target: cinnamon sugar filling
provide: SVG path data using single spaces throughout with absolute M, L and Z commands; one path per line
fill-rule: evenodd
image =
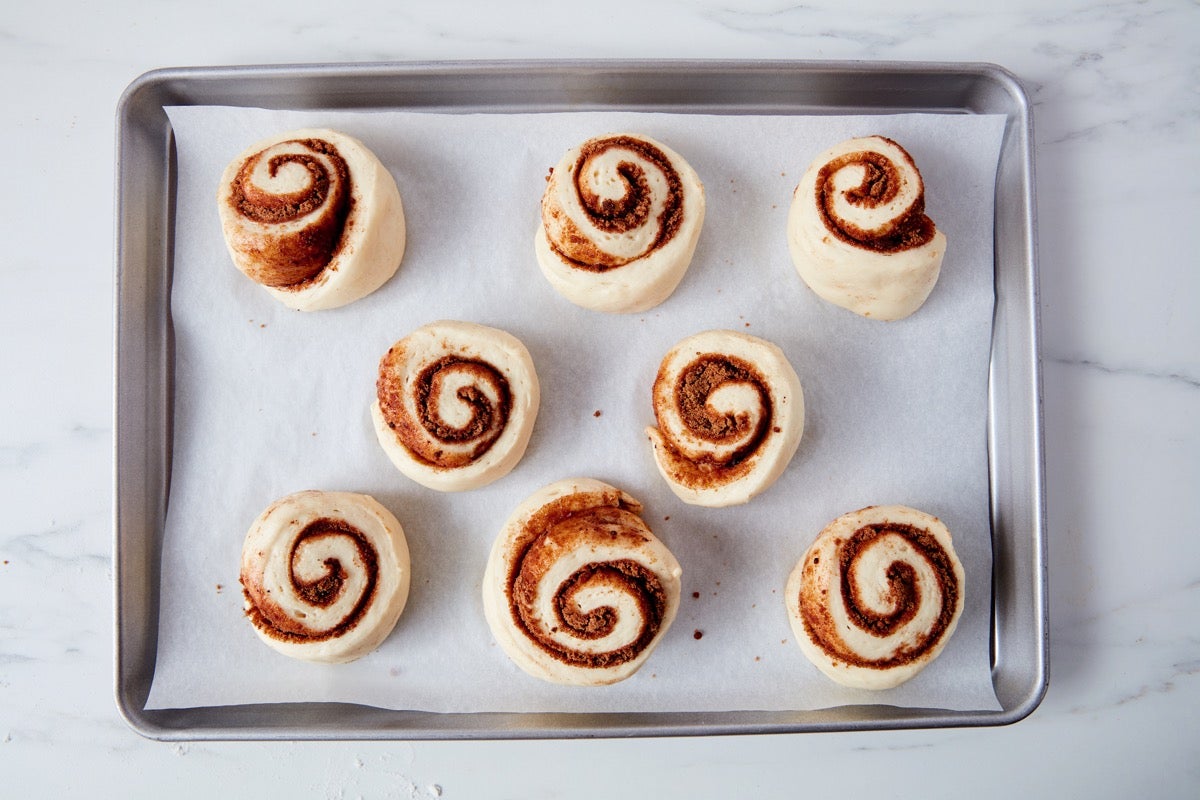
M 613 256 L 595 245 L 588 232 L 579 230 L 559 208 L 547 209 L 547 213 L 564 216 L 564 241 L 550 241 L 551 248 L 574 266 L 588 271 L 603 272 L 647 256 L 661 248 L 677 234 L 684 218 L 682 181 L 668 156 L 652 144 L 636 137 L 616 136 L 587 142 L 582 147 L 571 173 L 575 194 L 589 224 L 606 233 L 625 233 L 652 223 L 658 226 L 656 235 L 649 249 L 631 260 Z M 624 194 L 618 198 L 603 198 L 589 188 L 580 176 L 588 173 L 592 160 L 614 149 L 630 150 L 660 170 L 667 183 L 667 193 L 661 213 L 656 222 L 650 219 L 654 197 L 644 167 L 631 161 L 620 161 L 616 168 L 625 186 Z
M 433 467 L 456 468 L 470 464 L 484 455 L 502 434 L 510 417 L 512 402 L 510 384 L 502 373 L 486 361 L 447 355 L 424 367 L 413 384 L 415 417 L 409 413 L 402 383 L 393 379 L 392 361 L 404 355 L 392 349 L 384 356 L 377 384 L 377 396 L 384 419 L 405 447 L 415 456 Z M 439 408 L 446 383 L 452 376 L 470 376 L 470 382 L 455 390 L 454 396 L 470 409 L 469 417 L 464 424 L 454 425 L 445 420 Z M 449 450 L 450 445 L 473 444 L 469 450 Z
M 613 505 L 587 505 L 597 497 L 564 496 L 546 505 L 530 518 L 517 545 L 506 583 L 512 620 L 527 638 L 555 660 L 575 667 L 606 668 L 626 663 L 640 656 L 656 637 L 667 614 L 667 594 L 659 579 L 650 569 L 632 559 L 616 559 L 584 564 L 553 588 L 554 627 L 547 631 L 543 626 L 548 623 L 538 615 L 540 584 L 559 556 L 600 542 L 618 544 L 623 540 L 635 547 L 646 542 L 644 525 L 636 513 L 640 508 L 613 497 Z M 564 630 L 579 641 L 597 640 L 612 633 L 618 622 L 618 609 L 608 605 L 584 611 L 576 600 L 582 592 L 599 588 L 617 591 L 633 602 L 638 623 L 636 634 L 622 646 L 603 652 L 583 652 L 555 640 L 552 635 Z
M 694 459 L 683 453 L 672 443 L 668 427 L 658 418 L 660 430 L 664 431 L 664 443 L 672 457 L 673 473 L 679 482 L 694 488 L 719 485 L 740 475 L 750 468 L 749 460 L 760 448 L 772 428 L 773 410 L 772 396 L 766 381 L 753 364 L 733 356 L 713 353 L 700 355 L 681 372 L 676 380 L 673 395 L 680 417 L 687 431 L 700 439 L 717 444 L 745 440 L 742 445 L 724 457 L 709 455 Z M 722 387 L 734 383 L 747 385 L 756 392 L 762 413 L 756 418 L 748 412 L 722 413 L 715 411 L 709 402 L 710 397 Z M 660 371 L 657 382 L 669 380 L 669 376 Z
M 331 261 L 340 248 L 352 204 L 349 167 L 332 144 L 319 138 L 283 142 L 273 146 L 297 144 L 327 159 L 333 170 L 331 175 L 324 159 L 305 153 L 281 153 L 270 156 L 267 162 L 268 175 L 273 178 L 286 166 L 298 166 L 309 173 L 307 185 L 294 192 L 275 194 L 256 185 L 252 178 L 266 151 L 251 156 L 244 161 L 233 182 L 229 201 L 240 216 L 264 226 L 278 225 L 306 217 L 320 211 L 304 228 L 290 233 L 261 237 L 253 254 L 259 263 L 258 277 L 262 284 L 277 288 L 290 287 L 310 281 Z
M 324 560 L 325 573 L 316 579 L 304 581 L 296 572 L 303 547 L 318 545 L 324 539 L 346 537 L 353 543 L 355 554 L 353 568 L 364 571 L 366 582 L 361 595 L 347 616 L 335 626 L 323 631 L 315 631 L 307 627 L 303 621 L 284 611 L 262 585 L 261 576 L 240 576 L 244 595 L 248 602 L 245 613 L 256 627 L 272 638 L 288 642 L 317 642 L 338 638 L 356 627 L 374 599 L 378 575 L 378 556 L 366 536 L 357 528 L 343 520 L 325 517 L 315 520 L 304 527 L 291 543 L 287 556 L 289 561 L 288 577 L 292 591 L 311 607 L 327 608 L 338 600 L 344 590 L 348 573 L 338 558 L 331 557 Z
M 906 665 L 922 657 L 942 640 L 954 617 L 960 589 L 951 557 L 936 538 L 927 531 L 910 525 L 889 523 L 861 527 L 838 546 L 837 553 L 838 582 L 835 590 L 840 593 L 850 624 L 859 630 L 880 638 L 889 636 L 913 619 L 924 600 L 913 566 L 901 561 L 893 561 L 885 570 L 887 586 L 885 597 L 893 609 L 890 613 L 880 613 L 869 608 L 863 601 L 853 577 L 859 561 L 877 540 L 890 535 L 901 536 L 928 565 L 936 578 L 941 596 L 941 605 L 930 629 L 916 641 L 883 659 L 866 659 L 850 650 L 842 640 L 836 623 L 822 599 L 801 592 L 800 607 L 805 628 L 815 643 L 829 655 L 851 666 L 884 669 Z M 805 565 L 806 585 L 817 585 L 814 575 L 819 568 L 819 556 Z
M 921 246 L 931 241 L 936 233 L 936 227 L 931 219 L 925 215 L 923 185 L 919 171 L 906 151 L 890 139 L 885 139 L 903 154 L 903 163 L 898 165 L 887 156 L 878 152 L 860 151 L 841 155 L 821 167 L 816 178 L 815 199 L 819 214 L 827 230 L 846 243 L 881 253 L 893 253 Z M 855 165 L 863 166 L 863 179 L 859 185 L 843 192 L 842 199 L 849 204 L 868 209 L 884 206 L 895 199 L 903 182 L 903 174 L 912 175 L 919 187 L 912 204 L 887 223 L 883 234 L 865 230 L 838 216 L 836 211 L 837 193 L 832 179 L 840 170 Z

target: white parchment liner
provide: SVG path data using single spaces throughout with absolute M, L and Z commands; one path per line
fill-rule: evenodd
M 157 663 L 148 708 L 291 701 L 350 701 L 390 708 L 441 711 L 685 711 L 806 709 L 862 702 L 963 710 L 997 710 L 989 674 L 990 542 L 986 433 L 986 396 L 993 294 L 993 196 L 1004 117 L 959 115 L 755 117 L 614 113 L 499 115 L 295 112 L 191 107 L 168 109 L 179 150 L 172 308 L 176 347 L 173 463 L 163 558 Z M 514 505 L 545 483 L 578 474 L 603 479 L 643 501 L 646 519 L 684 566 L 683 603 L 674 626 L 637 676 L 614 686 L 584 689 L 547 685 L 518 671 L 493 642 L 482 612 L 480 581 L 492 542 Z M 308 314 L 287 310 L 235 269 L 225 251 L 215 206 L 218 179 L 227 162 L 253 141 L 281 130 L 319 126 L 339 129 L 363 140 L 393 173 L 403 196 L 409 231 L 408 251 L 398 274 L 376 294 L 342 309 Z M 894 690 L 875 694 L 836 687 L 807 662 L 792 639 L 781 594 L 789 572 L 824 524 L 845 511 L 883 503 L 905 503 L 942 517 L 952 531 L 967 574 L 965 615 L 943 656 L 917 678 Z M 624 129 L 666 142 L 690 161 L 705 182 L 709 210 L 692 267 L 671 299 L 643 315 L 611 315 L 579 309 L 556 294 L 538 271 L 532 246 L 545 175 L 566 149 L 591 135 Z M 245 531 L 264 507 L 282 495 L 308 488 L 369 492 L 395 513 L 405 528 L 412 554 L 413 590 L 399 625 L 378 651 L 350 665 L 313 665 L 284 658 L 260 644 L 243 615 L 237 567 Z M 449 317 L 500 327 L 521 338 L 533 355 L 542 385 L 542 409 L 525 459 L 509 476 L 482 490 L 449 496 L 421 488 L 395 471 L 375 440 L 369 416 L 378 359 L 392 343 L 423 323 Z M 804 383 L 808 424 L 797 455 L 776 486 L 746 506 L 717 510 L 688 507 L 677 500 L 658 476 L 642 429 L 653 421 L 649 390 L 661 356 L 682 337 L 707 328 L 732 328 L 767 338 L 783 348 Z M 812 157 L 843 139 L 876 133 L 896 139 L 912 154 L 925 179 L 928 212 L 950 240 L 942 276 L 927 304 L 910 319 L 890 324 L 864 319 L 819 300 L 798 278 L 788 256 L 784 229 L 792 190 Z

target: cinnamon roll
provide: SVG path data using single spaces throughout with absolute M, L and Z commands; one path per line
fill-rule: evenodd
M 539 383 L 530 354 L 520 340 L 505 331 L 467 322 L 441 321 L 422 326 L 392 346 L 380 361 L 372 414 L 378 440 L 393 463 L 403 474 L 425 487 L 441 491 L 461 491 L 481 487 L 509 473 L 522 458 L 532 432 L 540 401 Z
M 646 428 L 658 469 L 676 495 L 689 504 L 716 507 L 745 503 L 774 483 L 787 466 L 799 445 L 804 425 L 804 400 L 800 380 L 780 348 L 762 339 L 735 331 L 715 330 L 692 335 L 675 345 L 663 359 L 652 389 L 652 402 L 658 427 Z
M 795 268 L 810 288 L 823 299 L 866 317 L 894 321 L 909 316 L 924 303 L 937 281 L 946 247 L 946 237 L 925 213 L 924 182 L 912 158 L 898 143 L 880 136 L 851 139 L 823 152 L 810 165 L 795 190 L 787 224 L 787 238 Z
M 267 508 L 251 526 L 243 546 L 240 575 L 245 601 L 245 611 L 261 641 L 288 657 L 317 662 L 336 663 L 352 661 L 376 649 L 392 631 L 406 605 L 410 582 L 409 552 L 402 527 L 393 515 L 370 496 L 343 492 L 303 491 L 280 499 Z
M 705 191 L 697 174 L 681 156 L 664 145 L 645 136 L 624 133 L 595 137 L 568 151 L 551 172 L 541 203 L 541 222 L 534 241 L 539 266 L 553 287 L 570 301 L 587 309 L 614 312 L 639 312 L 660 304 L 674 291 L 691 262 L 705 215 Z
M 583 478 L 559 481 L 539 490 L 516 508 L 494 544 L 483 578 L 484 613 L 495 639 L 509 657 L 528 674 L 553 683 L 593 686 L 619 682 L 636 672 L 657 645 L 673 621 L 679 605 L 681 568 L 669 550 L 656 538 L 640 517 L 641 504 L 620 490 L 596 480 Z
M 339 307 L 368 295 L 388 280 L 397 270 L 405 250 L 406 230 L 401 198 L 393 176 L 362 142 L 339 132 L 322 129 L 307 129 L 284 133 L 256 143 L 232 161 L 223 174 L 218 194 L 218 209 L 226 244 L 236 267 L 288 307 L 307 311 Z
M 826 675 L 842 685 L 866 689 L 890 689 L 912 678 L 940 654 L 956 627 L 964 604 L 964 571 L 954 551 L 950 533 L 940 519 L 907 507 L 895 505 L 865 508 L 839 517 L 825 528 L 789 576 L 785 593 L 790 622 L 802 652 Z

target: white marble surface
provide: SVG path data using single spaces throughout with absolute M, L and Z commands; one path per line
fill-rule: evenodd
M 10 521 L 0 529 L 0 768 L 10 796 L 149 797 L 298 792 L 313 797 L 507 797 L 602 796 L 644 780 L 661 796 L 740 797 L 931 787 L 930 796 L 958 795 L 966 786 L 980 796 L 1194 797 L 1200 788 L 1200 742 L 1192 716 L 1200 705 L 1200 536 L 1200 401 L 1200 281 L 1192 234 L 1200 203 L 1200 6 L 1186 0 L 1106 3 L 1018 0 L 978 12 L 946 0 L 868 3 L 852 14 L 838 2 L 610 2 L 595 14 L 582 5 L 431 3 L 350 2 L 282 11 L 250 3 L 158 4 L 23 4 L 7 9 L 0 24 L 0 95 L 9 190 L 0 203 L 9 253 L 2 263 L 0 477 Z M 161 744 L 141 739 L 121 721 L 112 699 L 111 370 L 114 108 L 122 89 L 140 73 L 161 66 L 340 61 L 568 57 L 707 57 L 990 61 L 1021 77 L 1035 107 L 1047 459 L 1052 673 L 1049 694 L 1033 716 L 1008 728 L 791 736 L 585 742 Z

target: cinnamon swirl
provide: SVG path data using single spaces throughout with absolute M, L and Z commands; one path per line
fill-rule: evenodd
M 681 156 L 662 144 L 647 137 L 625 133 L 595 137 L 568 151 L 551 173 L 541 203 L 541 222 L 534 241 L 539 267 L 555 289 L 573 303 L 594 310 L 617 312 L 643 311 L 661 303 L 674 291 L 691 262 L 705 215 L 705 191 L 697 174 Z
M 509 473 L 522 458 L 532 432 L 540 401 L 539 383 L 530 354 L 520 340 L 505 331 L 467 322 L 441 321 L 422 326 L 392 346 L 380 361 L 376 400 L 372 405 L 372 417 L 379 442 L 396 467 L 405 475 L 425 487 L 441 491 L 461 491 L 481 487 Z
M 788 243 L 795 268 L 810 288 L 823 299 L 866 317 L 893 321 L 909 316 L 925 302 L 937 281 L 946 247 L 946 237 L 925 214 L 924 183 L 910 155 L 897 143 L 880 135 L 848 140 L 822 153 L 810 165 L 795 190 L 787 224 Z
M 855 688 L 890 689 L 912 678 L 940 654 L 956 627 L 964 602 L 964 572 L 953 548 L 950 532 L 938 518 L 907 507 L 897 505 L 865 508 L 839 517 L 825 528 L 789 576 L 785 593 L 790 622 L 802 652 L 825 674 L 838 683 Z
M 370 496 L 343 492 L 303 491 L 280 499 L 267 508 L 252 525 L 243 544 L 240 578 L 246 603 L 245 611 L 260 639 L 276 651 L 293 658 L 317 662 L 336 663 L 352 661 L 376 649 L 391 632 L 405 607 L 410 583 L 409 551 L 402 527 L 393 515 Z
M 339 307 L 361 298 L 376 290 L 396 272 L 405 250 L 406 233 L 400 193 L 390 173 L 362 142 L 339 132 L 322 129 L 306 129 L 281 134 L 256 143 L 227 165 L 218 192 L 218 209 L 226 244 L 236 266 L 288 307 L 307 311 Z
M 646 428 L 659 471 L 679 498 L 690 504 L 718 507 L 745 503 L 772 485 L 786 468 L 799 444 L 804 428 L 804 400 L 800 381 L 781 349 L 760 338 L 732 331 L 706 331 L 681 340 L 663 359 L 651 392 L 657 427 Z
M 681 568 L 669 550 L 656 538 L 640 517 L 641 504 L 625 493 L 597 480 L 583 478 L 559 481 L 539 490 L 516 508 L 494 544 L 482 582 L 485 617 L 499 645 L 516 664 L 531 675 L 553 683 L 594 686 L 619 682 L 636 672 L 657 645 L 673 621 L 679 605 Z

